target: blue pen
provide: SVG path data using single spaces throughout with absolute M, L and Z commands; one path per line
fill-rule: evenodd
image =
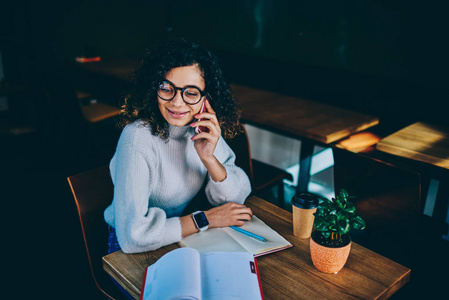
M 255 238 L 260 241 L 264 242 L 267 240 L 264 237 L 260 236 L 245 230 L 238 227 L 232 226 L 229 227 L 239 232 L 251 237 Z

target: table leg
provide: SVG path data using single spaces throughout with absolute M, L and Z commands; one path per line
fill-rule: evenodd
M 308 191 L 308 186 L 310 179 L 311 162 L 313 157 L 314 143 L 309 140 L 301 140 L 300 157 L 300 161 L 299 159 L 300 166 L 299 170 L 298 183 L 296 191 L 299 193 L 306 192 Z
M 439 187 L 437 192 L 435 205 L 434 208 L 433 217 L 438 223 L 442 225 L 443 235 L 446 236 L 449 234 L 448 230 L 447 217 L 449 206 L 449 188 L 447 183 L 449 182 L 448 178 L 440 179 Z

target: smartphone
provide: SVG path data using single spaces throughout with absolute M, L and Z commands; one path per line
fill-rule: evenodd
M 202 132 L 204 132 L 202 131 L 207 132 L 207 127 L 203 126 L 199 126 L 195 128 L 195 131 L 197 134 Z M 203 113 L 205 110 L 205 101 L 207 100 L 203 101 L 202 106 L 199 112 L 199 113 Z M 198 119 L 198 121 L 201 121 L 201 119 Z

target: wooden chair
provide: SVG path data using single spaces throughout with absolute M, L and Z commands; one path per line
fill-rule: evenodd
M 236 165 L 243 169 L 248 176 L 250 180 L 253 192 L 254 194 L 277 185 L 278 189 L 278 206 L 283 207 L 285 199 L 284 192 L 284 186 L 283 179 L 294 180 L 291 174 L 279 168 L 251 158 L 250 145 L 248 136 L 244 125 L 241 125 L 241 131 L 232 139 L 226 141 L 236 155 Z
M 67 178 L 75 200 L 79 216 L 89 264 L 94 281 L 98 289 L 107 297 L 111 299 L 126 299 L 112 281 L 109 275 L 103 270 L 102 263 L 102 256 L 107 255 L 108 229 L 103 217 L 103 213 L 107 206 L 111 203 L 113 196 L 113 185 L 111 180 L 108 166 L 104 166 L 99 168 L 71 176 Z

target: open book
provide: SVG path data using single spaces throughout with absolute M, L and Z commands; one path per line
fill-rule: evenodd
M 141 293 L 140 300 L 181 299 L 214 300 L 237 299 L 263 299 L 256 259 L 249 252 L 217 252 L 201 254 L 196 250 L 191 248 L 179 248 L 167 253 L 152 265 L 146 268 Z
M 201 253 L 215 252 L 219 251 L 230 252 L 240 252 L 244 251 L 252 253 L 255 257 L 282 250 L 291 247 L 293 245 L 258 218 L 253 215 L 252 219 L 239 228 L 240 228 L 265 238 L 266 242 L 262 242 L 239 232 L 229 227 L 219 228 L 213 228 L 193 234 L 182 239 L 178 244 L 182 247 L 190 247 L 196 249 Z

